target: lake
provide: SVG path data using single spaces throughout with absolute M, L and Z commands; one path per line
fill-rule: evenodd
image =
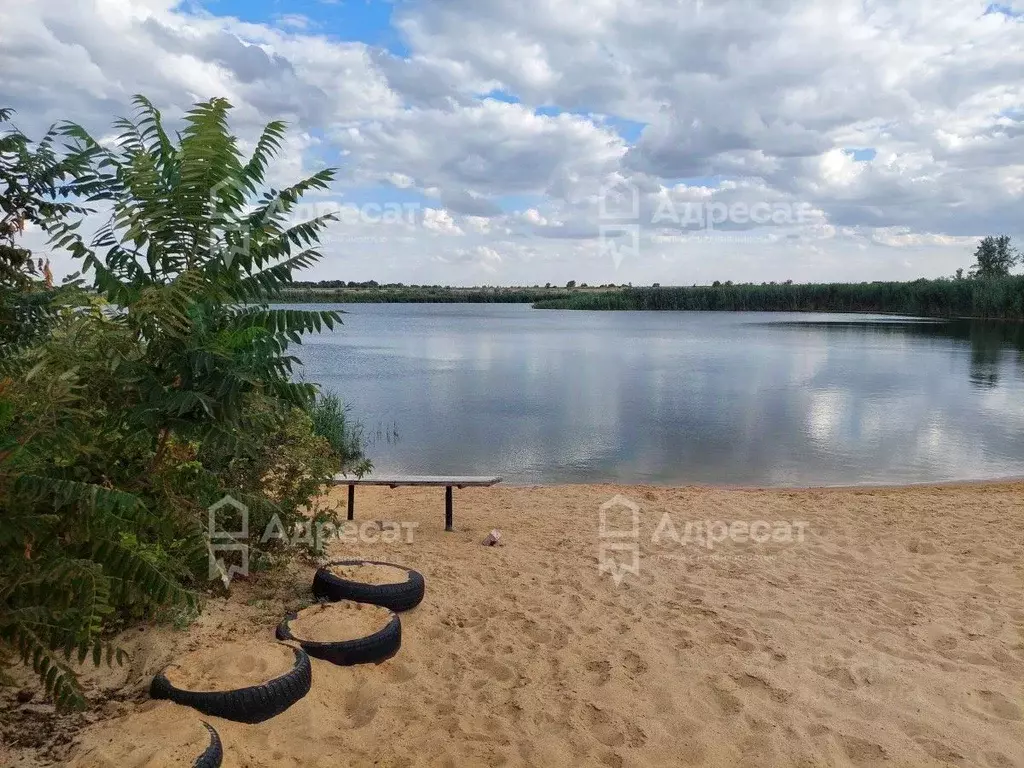
M 499 474 L 512 483 L 609 482 L 671 484 L 798 485 L 879 484 L 977 479 L 1024 475 L 1024 327 L 963 321 L 947 323 L 861 315 L 752 313 L 534 311 L 528 305 L 358 304 L 302 306 L 346 309 L 343 328 L 313 336 L 294 350 L 304 363 L 301 376 L 341 395 L 364 426 L 375 471 L 426 474 Z

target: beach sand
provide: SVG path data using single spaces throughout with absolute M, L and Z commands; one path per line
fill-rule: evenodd
M 289 621 L 289 629 L 293 638 L 297 641 L 328 642 L 348 641 L 371 636 L 385 628 L 393 619 L 395 614 L 389 610 L 379 606 L 342 600 L 337 602 L 315 605 L 297 612 L 296 618 Z
M 422 571 L 427 594 L 421 606 L 403 615 L 403 646 L 395 657 L 377 666 L 339 667 L 314 659 L 312 691 L 284 714 L 256 726 L 208 718 L 225 741 L 225 766 L 603 766 L 748 765 L 1024 766 L 1024 482 L 887 489 L 746 490 L 620 486 L 502 487 L 455 491 L 455 533 L 443 532 L 443 489 L 358 489 L 357 518 L 418 523 L 411 542 L 334 543 L 332 555 L 398 562 Z M 185 632 L 154 627 L 129 640 L 133 664 L 119 673 L 133 695 L 173 655 L 265 634 L 268 643 L 282 611 L 307 595 L 313 566 L 290 566 L 288 572 L 235 584 L 230 600 L 211 600 L 205 613 Z M 173 704 L 129 697 L 106 707 L 114 717 L 87 726 L 68 750 L 73 766 L 158 766 L 161 737 L 202 716 Z M 695 521 L 770 522 L 768 542 L 729 539 L 707 544 L 673 540 L 666 513 L 679 539 L 696 539 Z M 637 546 L 639 574 L 626 573 L 620 583 L 599 569 L 601 543 L 620 543 L 619 562 L 629 563 Z M 601 506 L 618 496 L 604 520 L 625 536 L 600 535 Z M 480 542 L 493 527 L 501 529 L 503 546 L 483 547 Z M 633 536 L 631 503 L 637 505 L 638 534 Z

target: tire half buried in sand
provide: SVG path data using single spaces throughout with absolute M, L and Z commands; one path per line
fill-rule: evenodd
M 244 642 L 228 644 L 210 649 L 202 649 L 186 655 L 154 677 L 149 692 L 153 698 L 170 700 L 195 709 L 206 714 L 240 722 L 253 723 L 261 722 L 282 712 L 306 695 L 311 685 L 311 664 L 308 656 L 303 650 L 270 642 Z
M 313 582 L 313 591 L 316 598 L 334 601 L 349 600 L 381 606 L 399 612 L 413 608 L 422 601 L 425 591 L 425 583 L 422 574 L 399 565 L 376 561 L 347 560 L 328 563 L 316 571 Z
M 378 663 L 396 655 L 401 645 L 401 624 L 399 618 L 390 610 L 380 606 L 344 600 L 336 602 L 319 604 L 295 613 L 289 613 L 277 629 L 278 640 L 298 642 L 309 655 L 344 666 L 366 663 Z
M 174 705 L 166 704 L 171 709 L 163 711 L 163 718 L 141 738 L 120 740 L 106 739 L 107 743 L 91 746 L 72 760 L 71 765 L 78 768 L 221 768 L 223 756 L 223 747 L 218 733 L 211 725 L 176 711 Z
M 403 584 L 409 581 L 409 570 L 393 565 L 366 561 L 354 563 L 340 563 L 326 566 L 330 572 L 341 579 L 378 586 L 382 585 Z

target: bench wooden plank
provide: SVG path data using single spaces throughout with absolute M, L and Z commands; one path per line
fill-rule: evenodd
M 401 486 L 429 486 L 482 487 L 491 486 L 501 482 L 502 478 L 497 476 L 442 476 L 420 475 L 378 475 L 360 478 L 346 476 L 342 474 L 334 475 L 333 482 L 339 485 L 367 485 L 396 487 Z
M 343 474 L 336 474 L 333 479 L 334 485 L 348 485 L 348 520 L 354 520 L 355 485 L 387 486 L 393 488 L 401 486 L 445 487 L 445 531 L 453 531 L 453 487 L 487 487 L 500 483 L 502 478 L 497 476 L 441 476 L 419 475 L 380 475 L 363 478 L 349 477 Z

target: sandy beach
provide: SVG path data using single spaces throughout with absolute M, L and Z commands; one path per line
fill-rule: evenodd
M 427 598 L 403 617 L 403 645 L 397 656 L 377 666 L 339 667 L 314 659 L 312 691 L 284 714 L 256 726 L 208 718 L 224 740 L 226 766 L 691 766 L 1024 766 L 1024 482 L 883 489 L 765 490 L 615 486 L 502 487 L 455 491 L 455 533 L 443 532 L 443 489 L 359 489 L 356 518 L 416 523 L 411 542 L 333 543 L 331 555 L 400 562 L 424 573 Z M 307 601 L 312 564 L 236 581 L 230 599 L 211 599 L 204 614 L 184 630 L 162 627 L 128 631 L 123 642 L 134 658 L 124 669 L 89 673 L 106 690 L 95 722 L 40 754 L 0 748 L 0 764 L 69 763 L 73 766 L 167 766 L 160 745 L 204 718 L 172 703 L 148 701 L 142 692 L 154 672 L 181 654 L 265 636 L 268 643 L 283 612 Z M 601 561 L 631 564 L 635 550 L 638 573 L 601 571 Z M 485 548 L 480 542 L 493 527 L 501 529 L 503 546 Z M 639 528 L 632 534 L 633 504 Z

